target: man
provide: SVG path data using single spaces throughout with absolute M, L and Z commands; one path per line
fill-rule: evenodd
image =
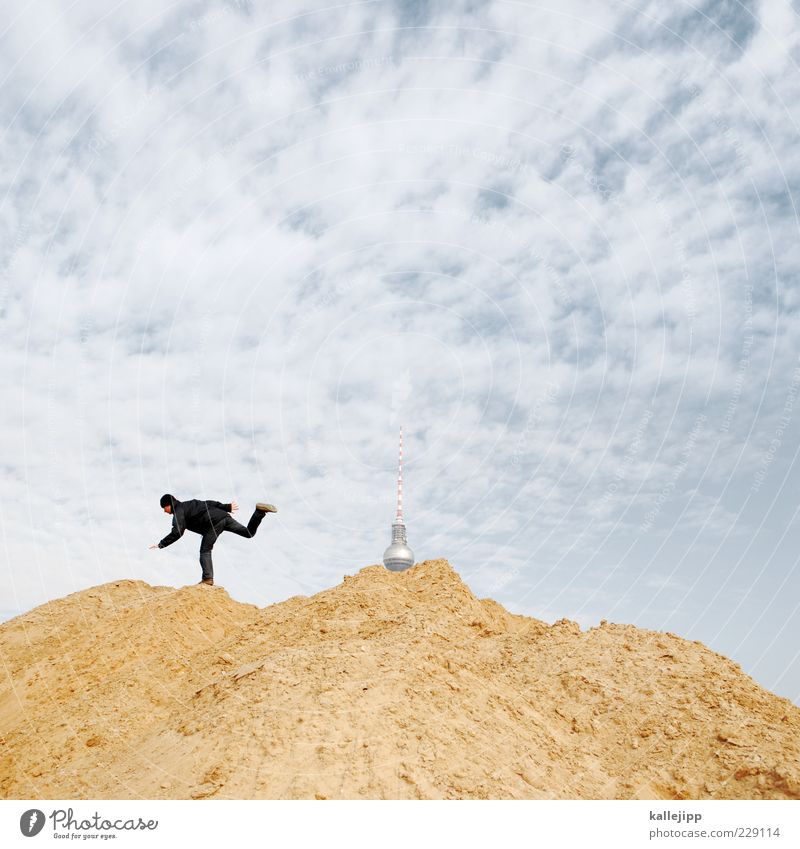
M 213 586 L 213 568 L 211 552 L 218 537 L 225 530 L 250 538 L 254 537 L 260 524 L 267 512 L 276 513 L 278 508 L 266 503 L 258 503 L 246 528 L 228 514 L 239 510 L 236 501 L 226 504 L 211 500 L 197 500 L 179 501 L 170 494 L 164 494 L 160 500 L 160 505 L 166 514 L 171 514 L 173 518 L 171 532 L 158 543 L 150 546 L 150 549 L 161 549 L 170 545 L 182 536 L 186 529 L 202 535 L 200 550 L 200 561 L 202 572 L 201 584 Z

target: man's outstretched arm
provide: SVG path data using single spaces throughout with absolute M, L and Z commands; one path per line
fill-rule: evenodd
M 170 545 L 179 539 L 183 534 L 185 530 L 185 524 L 180 506 L 177 511 L 173 516 L 172 528 L 171 532 L 155 545 L 150 546 L 150 548 L 164 548 Z
M 176 526 L 175 520 L 173 520 L 173 527 L 170 533 L 161 540 L 157 545 L 158 548 L 164 548 L 170 545 L 179 539 L 183 534 L 184 530 Z
M 206 501 L 207 505 L 216 507 L 221 509 L 229 513 L 236 512 L 238 509 L 238 504 L 234 501 L 227 503 L 222 503 L 217 501 L 210 500 Z

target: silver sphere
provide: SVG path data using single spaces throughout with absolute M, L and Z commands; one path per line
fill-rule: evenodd
M 383 560 L 386 568 L 391 571 L 403 571 L 413 566 L 415 561 L 413 552 L 407 544 L 403 542 L 393 542 L 384 552 Z

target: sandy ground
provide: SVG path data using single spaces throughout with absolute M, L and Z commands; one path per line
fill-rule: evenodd
M 627 625 L 605 624 L 585 632 L 566 619 L 552 625 L 510 613 L 493 601 L 476 599 L 445 560 L 433 560 L 398 574 L 373 565 L 314 597 L 296 597 L 264 609 L 234 602 L 221 587 L 190 586 L 178 589 L 122 580 L 70 595 L 0 625 L 0 657 L 4 663 L 0 699 L 0 792 L 3 798 L 587 798 L 800 798 L 800 708 L 760 688 L 733 663 L 696 642 Z

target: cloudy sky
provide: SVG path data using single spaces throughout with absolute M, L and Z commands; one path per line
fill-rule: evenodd
M 176 586 L 199 581 L 198 537 L 190 534 L 166 551 L 147 550 L 170 529 L 157 501 L 161 494 L 240 501 L 244 522 L 256 499 L 279 505 L 253 542 L 228 535 L 215 547 L 215 576 L 235 598 L 261 605 L 326 588 L 383 556 L 392 517 L 398 428 L 405 430 L 407 531 L 418 560 L 446 556 L 478 595 L 548 621 L 568 616 L 587 628 L 605 619 L 675 632 L 731 657 L 767 688 L 800 702 L 800 501 L 800 243 L 798 239 L 800 3 L 795 2 L 479 2 L 266 2 L 4 3 L 0 56 L 2 114 L 0 341 L 4 374 L 0 503 L 2 618 L 77 590 L 123 577 Z

